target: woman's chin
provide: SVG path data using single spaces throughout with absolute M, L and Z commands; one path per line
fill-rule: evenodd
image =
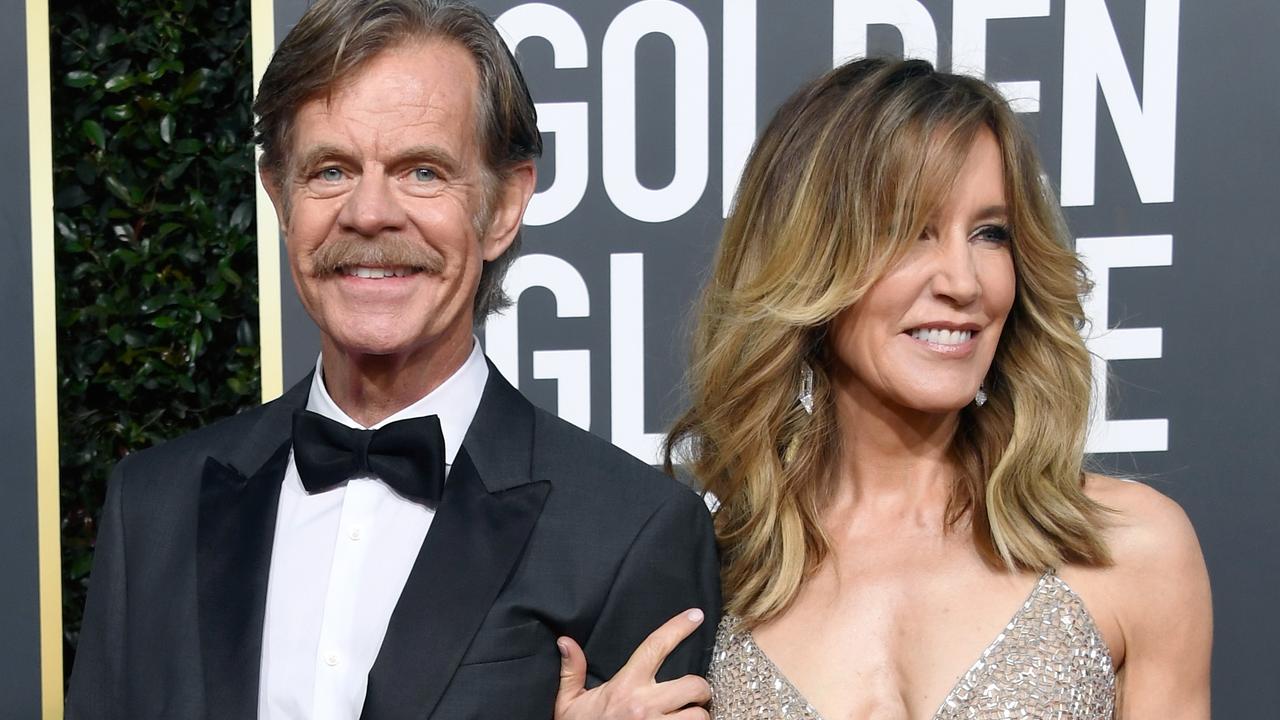
M 966 391 L 956 392 L 938 392 L 934 391 L 905 394 L 895 399 L 895 404 L 914 412 L 930 415 L 947 415 L 956 413 L 963 409 L 974 401 L 974 396 Z

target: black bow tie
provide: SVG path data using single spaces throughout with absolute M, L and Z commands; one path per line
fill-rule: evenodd
M 444 444 L 438 416 L 433 415 L 392 422 L 376 430 L 354 429 L 310 411 L 298 410 L 293 413 L 293 445 L 294 459 L 302 484 L 309 493 L 324 492 L 358 475 L 375 475 L 400 494 L 433 507 L 439 504 L 445 479 Z

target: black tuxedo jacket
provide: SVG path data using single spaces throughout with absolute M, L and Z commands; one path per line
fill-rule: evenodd
M 700 606 L 708 618 L 665 662 L 660 679 L 706 672 L 720 606 L 717 558 L 709 514 L 696 494 L 608 444 L 534 407 L 492 367 L 481 402 L 448 478 L 441 503 L 393 614 L 370 678 L 362 717 L 368 720 L 443 718 L 551 718 L 560 662 L 554 638 L 566 634 L 582 643 L 590 664 L 590 683 L 612 677 L 647 634 L 681 610 Z M 67 701 L 68 720 L 239 719 L 256 717 L 265 601 L 279 492 L 289 457 L 291 414 L 307 400 L 310 377 L 273 402 L 123 460 L 112 475 L 100 527 L 90 591 Z

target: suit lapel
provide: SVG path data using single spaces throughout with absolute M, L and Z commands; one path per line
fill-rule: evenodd
M 550 483 L 532 479 L 533 408 L 492 366 L 482 401 L 447 480 L 442 501 L 391 618 L 379 655 L 370 673 L 362 720 L 419 720 L 429 716 L 441 698 L 469 644 L 518 561 L 550 490 Z
M 262 634 L 272 546 L 279 495 L 291 448 L 289 419 L 294 408 L 304 406 L 310 382 L 309 376 L 279 400 L 262 408 L 262 418 L 222 457 L 209 456 L 203 469 L 200 495 L 196 558 L 198 622 L 204 673 L 206 702 L 210 717 L 256 717 L 257 713 Z

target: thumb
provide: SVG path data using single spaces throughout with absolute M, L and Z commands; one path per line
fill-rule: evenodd
M 569 705 L 579 696 L 585 692 L 587 661 L 584 653 L 578 644 L 570 637 L 564 636 L 557 639 L 557 646 L 561 655 L 560 682 L 555 704 L 555 715 L 557 719 L 566 718 Z

